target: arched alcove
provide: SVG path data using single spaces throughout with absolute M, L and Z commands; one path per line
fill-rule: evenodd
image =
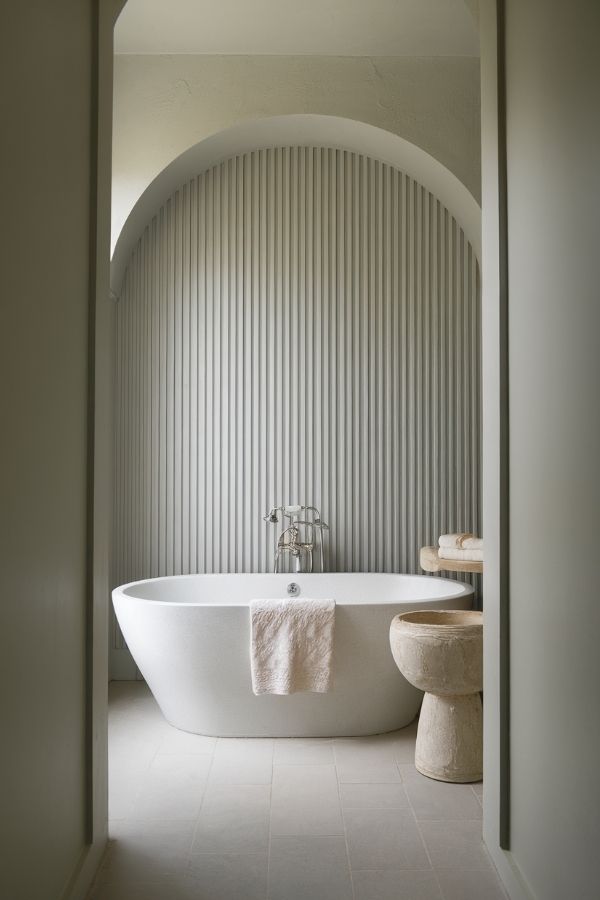
M 418 548 L 446 530 L 479 528 L 480 391 L 479 280 L 477 255 L 465 229 L 476 218 L 458 184 L 445 185 L 446 196 L 461 196 L 464 227 L 430 186 L 374 154 L 301 140 L 303 122 L 297 143 L 277 144 L 278 131 L 265 146 L 216 155 L 195 147 L 142 198 L 122 234 L 115 257 L 115 286 L 118 290 L 116 341 L 116 481 L 113 568 L 115 584 L 141 577 L 201 571 L 265 571 L 271 568 L 274 533 L 261 519 L 272 504 L 302 502 L 318 504 L 330 526 L 330 568 L 343 571 L 418 571 Z M 406 163 L 414 169 L 421 150 Z
M 308 114 L 269 117 L 242 123 L 213 135 L 191 147 L 171 162 L 153 181 L 143 193 L 129 215 L 115 243 L 111 268 L 111 289 L 117 292 L 132 249 L 150 219 L 165 200 L 194 173 L 200 172 L 232 155 L 277 146 L 330 146 L 370 156 L 397 168 L 428 188 L 453 214 L 474 249 L 478 260 L 481 255 L 481 209 L 471 193 L 453 173 L 421 148 L 397 135 L 361 121 L 334 116 Z

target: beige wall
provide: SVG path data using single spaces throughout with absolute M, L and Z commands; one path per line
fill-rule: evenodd
M 12 124 L 4 133 L 2 172 L 10 174 L 3 192 L 3 220 L 12 223 L 2 241 L 5 258 L 2 267 L 3 323 L 2 327 L 3 463 L 2 608 L 2 751 L 4 756 L 2 803 L 2 895 L 15 900 L 50 900 L 61 896 L 86 845 L 85 781 L 86 777 L 86 590 L 87 434 L 91 80 L 92 3 L 65 0 L 52 4 L 31 1 L 13 6 L 3 64 L 9 66 L 12 86 L 4 119 Z
M 111 62 L 112 17 L 119 0 L 102 0 L 100 71 L 94 66 L 95 3 L 78 0 L 22 0 L 3 15 L 4 119 L 0 164 L 3 175 L 0 286 L 0 404 L 2 409 L 0 532 L 0 770 L 2 774 L 0 829 L 0 896 L 9 900 L 82 900 L 104 847 L 106 832 L 106 730 L 104 720 L 106 689 L 106 499 L 94 507 L 95 541 L 92 545 L 89 460 L 89 324 L 96 288 L 108 293 Z M 94 393 L 96 403 L 106 415 L 106 366 L 102 360 Z M 96 444 L 98 465 L 105 466 L 107 458 L 101 434 Z M 94 162 L 97 122 L 101 133 L 97 177 Z M 92 615 L 97 627 L 94 653 L 88 640 Z M 97 179 L 103 194 L 95 208 Z M 106 89 L 97 93 L 98 78 Z M 107 308 L 98 314 L 101 325 Z
M 496 796 L 500 736 L 496 728 L 499 659 L 496 642 L 486 645 L 486 793 L 484 798 L 485 836 L 514 898 L 529 897 L 538 900 L 586 900 L 598 896 L 597 848 L 600 842 L 598 747 L 600 743 L 600 657 L 597 644 L 600 620 L 597 562 L 598 510 L 600 506 L 600 406 L 598 402 L 600 311 L 598 299 L 598 221 L 600 121 L 597 114 L 600 64 L 596 43 L 600 22 L 600 7 L 590 0 L 548 4 L 545 0 L 506 0 L 506 72 L 508 380 L 508 480 L 502 485 L 508 499 L 508 569 L 488 539 L 497 538 L 495 496 L 498 471 L 484 445 L 484 530 L 493 565 L 483 578 L 487 621 L 494 630 L 498 621 L 499 577 L 508 577 L 509 634 L 510 704 L 508 759 L 510 766 L 508 851 L 499 850 Z M 493 204 L 493 173 L 484 164 L 484 350 L 498 342 L 498 321 L 485 311 L 499 299 L 490 280 L 498 206 Z M 490 96 L 484 82 L 484 145 L 494 154 L 494 117 L 488 118 Z M 484 377 L 484 405 L 497 406 L 498 379 Z M 482 25 L 494 31 L 494 3 L 482 2 Z M 494 80 L 494 65 L 487 67 L 486 54 L 494 50 L 483 36 L 484 78 Z
M 115 90 L 113 168 L 113 245 L 125 220 L 141 193 L 168 163 L 186 149 L 218 131 L 252 119 L 297 113 L 332 115 L 363 121 L 397 134 L 428 152 L 457 176 L 476 198 L 480 195 L 479 94 L 479 60 L 474 58 L 438 58 L 276 57 L 196 56 L 186 55 L 120 56 L 115 57 Z

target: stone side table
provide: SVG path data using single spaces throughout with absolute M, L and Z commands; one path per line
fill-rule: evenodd
M 420 773 L 437 780 L 462 783 L 481 780 L 483 772 L 482 757 L 482 707 L 480 695 L 483 672 L 483 618 L 481 612 L 471 611 L 430 610 L 405 613 L 394 617 L 390 627 L 390 644 L 395 662 L 406 679 L 425 693 L 418 726 L 414 765 Z

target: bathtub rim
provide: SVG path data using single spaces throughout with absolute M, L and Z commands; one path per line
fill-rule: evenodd
M 385 607 L 394 605 L 422 603 L 426 604 L 444 602 L 476 594 L 473 584 L 426 574 L 374 572 L 362 572 L 292 573 L 276 573 L 281 577 L 286 575 L 291 579 L 317 575 L 329 576 L 344 575 L 365 575 L 378 576 L 382 575 L 397 578 L 425 579 L 429 581 L 435 579 L 436 583 L 460 588 L 451 592 L 425 598 L 407 598 L 403 600 L 392 598 L 388 600 L 362 603 L 344 603 L 342 598 L 336 600 L 336 606 L 378 606 Z M 236 576 L 271 576 L 275 574 L 271 572 L 233 572 L 231 573 L 194 573 L 160 576 L 135 580 L 115 587 L 111 591 L 111 596 L 114 601 L 115 596 L 153 605 L 178 608 L 249 608 L 252 597 L 243 602 L 230 601 L 220 604 L 198 601 L 189 602 L 146 598 L 127 593 L 128 589 L 151 582 L 155 582 L 191 579 L 200 577 L 221 578 Z

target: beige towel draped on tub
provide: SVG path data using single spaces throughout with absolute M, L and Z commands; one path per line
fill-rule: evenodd
M 332 660 L 335 604 L 335 600 L 317 600 L 305 598 L 252 600 L 250 605 L 251 625 L 251 667 L 253 692 L 257 695 L 267 693 L 283 695 L 304 691 L 324 693 L 330 690 L 332 679 Z

